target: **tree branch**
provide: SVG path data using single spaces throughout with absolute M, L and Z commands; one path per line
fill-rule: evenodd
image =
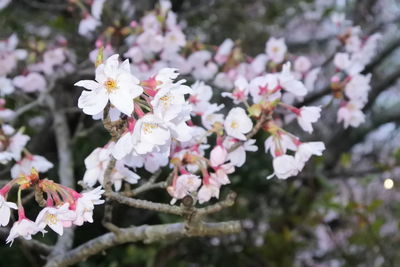
M 157 203 L 145 200 L 137 199 L 126 197 L 118 193 L 112 192 L 106 192 L 106 197 L 119 203 L 127 205 L 133 207 L 137 208 L 144 209 L 161 212 L 170 214 L 174 214 L 179 216 L 183 216 L 185 214 L 185 210 L 184 210 L 180 207 L 174 206 L 168 205 L 170 204 Z
M 202 223 L 196 228 L 187 229 L 184 223 L 179 223 L 149 226 L 145 225 L 137 227 L 128 228 L 120 230 L 119 234 L 109 233 L 103 235 L 89 241 L 68 252 L 59 255 L 47 263 L 46 267 L 65 266 L 73 265 L 86 259 L 89 257 L 114 246 L 126 243 L 141 241 L 148 243 L 163 240 L 172 240 L 184 237 L 196 237 L 213 236 L 234 234 L 241 231 L 241 226 L 239 221 L 226 221 L 228 222 L 210 223 Z

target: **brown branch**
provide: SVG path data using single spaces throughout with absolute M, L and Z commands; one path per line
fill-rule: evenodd
M 185 212 L 181 207 L 174 206 L 168 205 L 170 204 L 157 203 L 145 200 L 137 199 L 126 197 L 118 193 L 112 192 L 106 192 L 106 197 L 119 203 L 127 205 L 133 207 L 137 208 L 150 210 L 155 211 L 182 216 L 186 213 Z
M 184 223 L 179 223 L 147 226 L 147 225 L 136 227 L 121 229 L 119 234 L 109 233 L 103 235 L 89 241 L 68 252 L 59 255 L 47 263 L 46 267 L 61 266 L 69 266 L 85 260 L 89 257 L 117 245 L 132 242 L 142 241 L 148 243 L 163 240 L 172 240 L 187 237 L 196 237 L 213 236 L 226 235 L 238 233 L 241 231 L 241 226 L 239 221 L 226 221 L 228 222 L 208 223 L 202 223 L 198 227 L 190 229 L 190 230 L 186 228 Z
M 230 192 L 226 197 L 225 199 L 212 205 L 202 208 L 198 209 L 196 215 L 201 216 L 203 216 L 209 214 L 216 213 L 226 208 L 230 207 L 234 205 L 237 194 L 234 192 Z

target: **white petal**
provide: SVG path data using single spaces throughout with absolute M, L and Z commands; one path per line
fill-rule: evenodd
M 97 89 L 99 90 L 87 91 L 83 91 L 81 95 L 78 100 L 78 107 L 82 109 L 84 113 L 90 115 L 94 115 L 100 113 L 104 109 L 107 104 L 108 100 L 108 97 L 105 90 L 103 89 Z

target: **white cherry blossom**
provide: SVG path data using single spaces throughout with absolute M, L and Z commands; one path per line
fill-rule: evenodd
M 96 68 L 96 74 L 95 81 L 91 80 L 83 80 L 74 84 L 77 86 L 82 86 L 90 91 L 83 91 L 78 102 L 78 107 L 83 109 L 83 112 L 89 115 L 94 115 L 100 113 L 105 107 L 109 101 L 119 110 L 129 116 L 130 116 L 134 109 L 133 99 L 142 94 L 143 90 L 139 85 L 139 80 L 130 73 L 130 65 L 128 60 L 125 60 L 121 65 L 118 61 L 118 55 L 114 55 L 105 60 L 107 61 Z
M 6 244 L 10 243 L 10 247 L 13 243 L 14 239 L 18 237 L 22 237 L 27 240 L 31 240 L 32 239 L 32 235 L 34 235 L 40 231 L 43 233 L 46 233 L 46 231 L 41 229 L 32 221 L 28 219 L 24 218 L 14 223 L 6 240 Z
M 224 125 L 226 131 L 229 136 L 236 138 L 240 140 L 246 140 L 246 138 L 245 134 L 251 131 L 253 124 L 251 120 L 247 115 L 245 110 L 242 108 L 238 107 L 230 110 L 225 120 Z
M 38 228 L 43 230 L 47 226 L 48 226 L 59 235 L 63 235 L 63 229 L 66 227 L 71 227 L 73 222 L 76 218 L 76 213 L 69 209 L 69 203 L 65 203 L 59 207 L 46 207 L 40 211 L 36 218 L 35 222 Z
M 275 175 L 280 179 L 286 179 L 289 177 L 296 176 L 302 168 L 302 164 L 297 161 L 293 156 L 289 155 L 280 155 L 282 156 L 275 157 L 273 160 L 273 164 L 274 174 L 271 175 L 266 178 L 271 178 Z
M 344 125 L 344 128 L 348 128 L 350 126 L 354 127 L 358 127 L 359 125 L 365 121 L 365 116 L 361 109 L 362 105 L 357 102 L 351 101 L 346 103 L 341 107 L 339 109 L 337 115 L 337 122 L 339 123 L 343 121 Z
M 77 199 L 76 204 L 75 210 L 76 214 L 76 218 L 73 223 L 79 226 L 83 225 L 84 222 L 88 222 L 92 223 L 93 221 L 93 213 L 94 205 L 97 205 L 105 203 L 103 202 L 105 201 L 101 199 L 101 195 L 105 192 L 100 188 L 102 187 L 98 187 L 90 191 L 82 193 L 80 197 Z
M 266 53 L 270 60 L 274 61 L 273 62 L 278 64 L 283 62 L 285 55 L 287 51 L 287 47 L 283 38 L 276 39 L 276 38 L 271 37 L 266 44 Z
M 14 165 L 11 170 L 11 175 L 14 179 L 15 178 L 21 175 L 26 175 L 31 173 L 32 168 L 34 168 L 39 172 L 46 172 L 53 167 L 53 164 L 43 157 L 38 155 L 28 155 Z
M 317 122 L 320 117 L 321 107 L 314 107 L 302 106 L 304 107 L 300 108 L 299 113 L 297 116 L 297 120 L 299 124 L 303 130 L 309 133 L 313 132 L 312 122 L 313 123 Z

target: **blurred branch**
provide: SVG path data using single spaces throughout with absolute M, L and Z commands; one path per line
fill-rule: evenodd
M 68 252 L 59 255 L 47 263 L 45 267 L 62 266 L 67 266 L 75 264 L 84 260 L 91 256 L 114 246 L 126 243 L 141 241 L 148 243 L 163 240 L 172 240 L 184 237 L 197 237 L 225 235 L 234 234 L 240 232 L 241 226 L 239 221 L 226 221 L 228 222 L 208 223 L 203 223 L 196 227 L 189 230 L 186 228 L 184 223 L 178 223 L 148 226 L 146 225 L 124 229 L 120 229 L 119 234 L 112 233 L 108 233 L 93 239 Z
M 47 94 L 45 99 L 53 117 L 53 127 L 57 146 L 58 162 L 58 174 L 60 183 L 71 188 L 74 188 L 74 165 L 71 147 L 71 138 L 66 115 L 59 106 L 55 99 L 51 94 Z M 48 257 L 51 258 L 72 247 L 74 236 L 74 226 L 65 230 L 63 235 L 59 238 L 52 252 Z M 62 75 L 54 75 L 53 79 L 49 83 L 49 92 L 55 87 L 58 80 Z

